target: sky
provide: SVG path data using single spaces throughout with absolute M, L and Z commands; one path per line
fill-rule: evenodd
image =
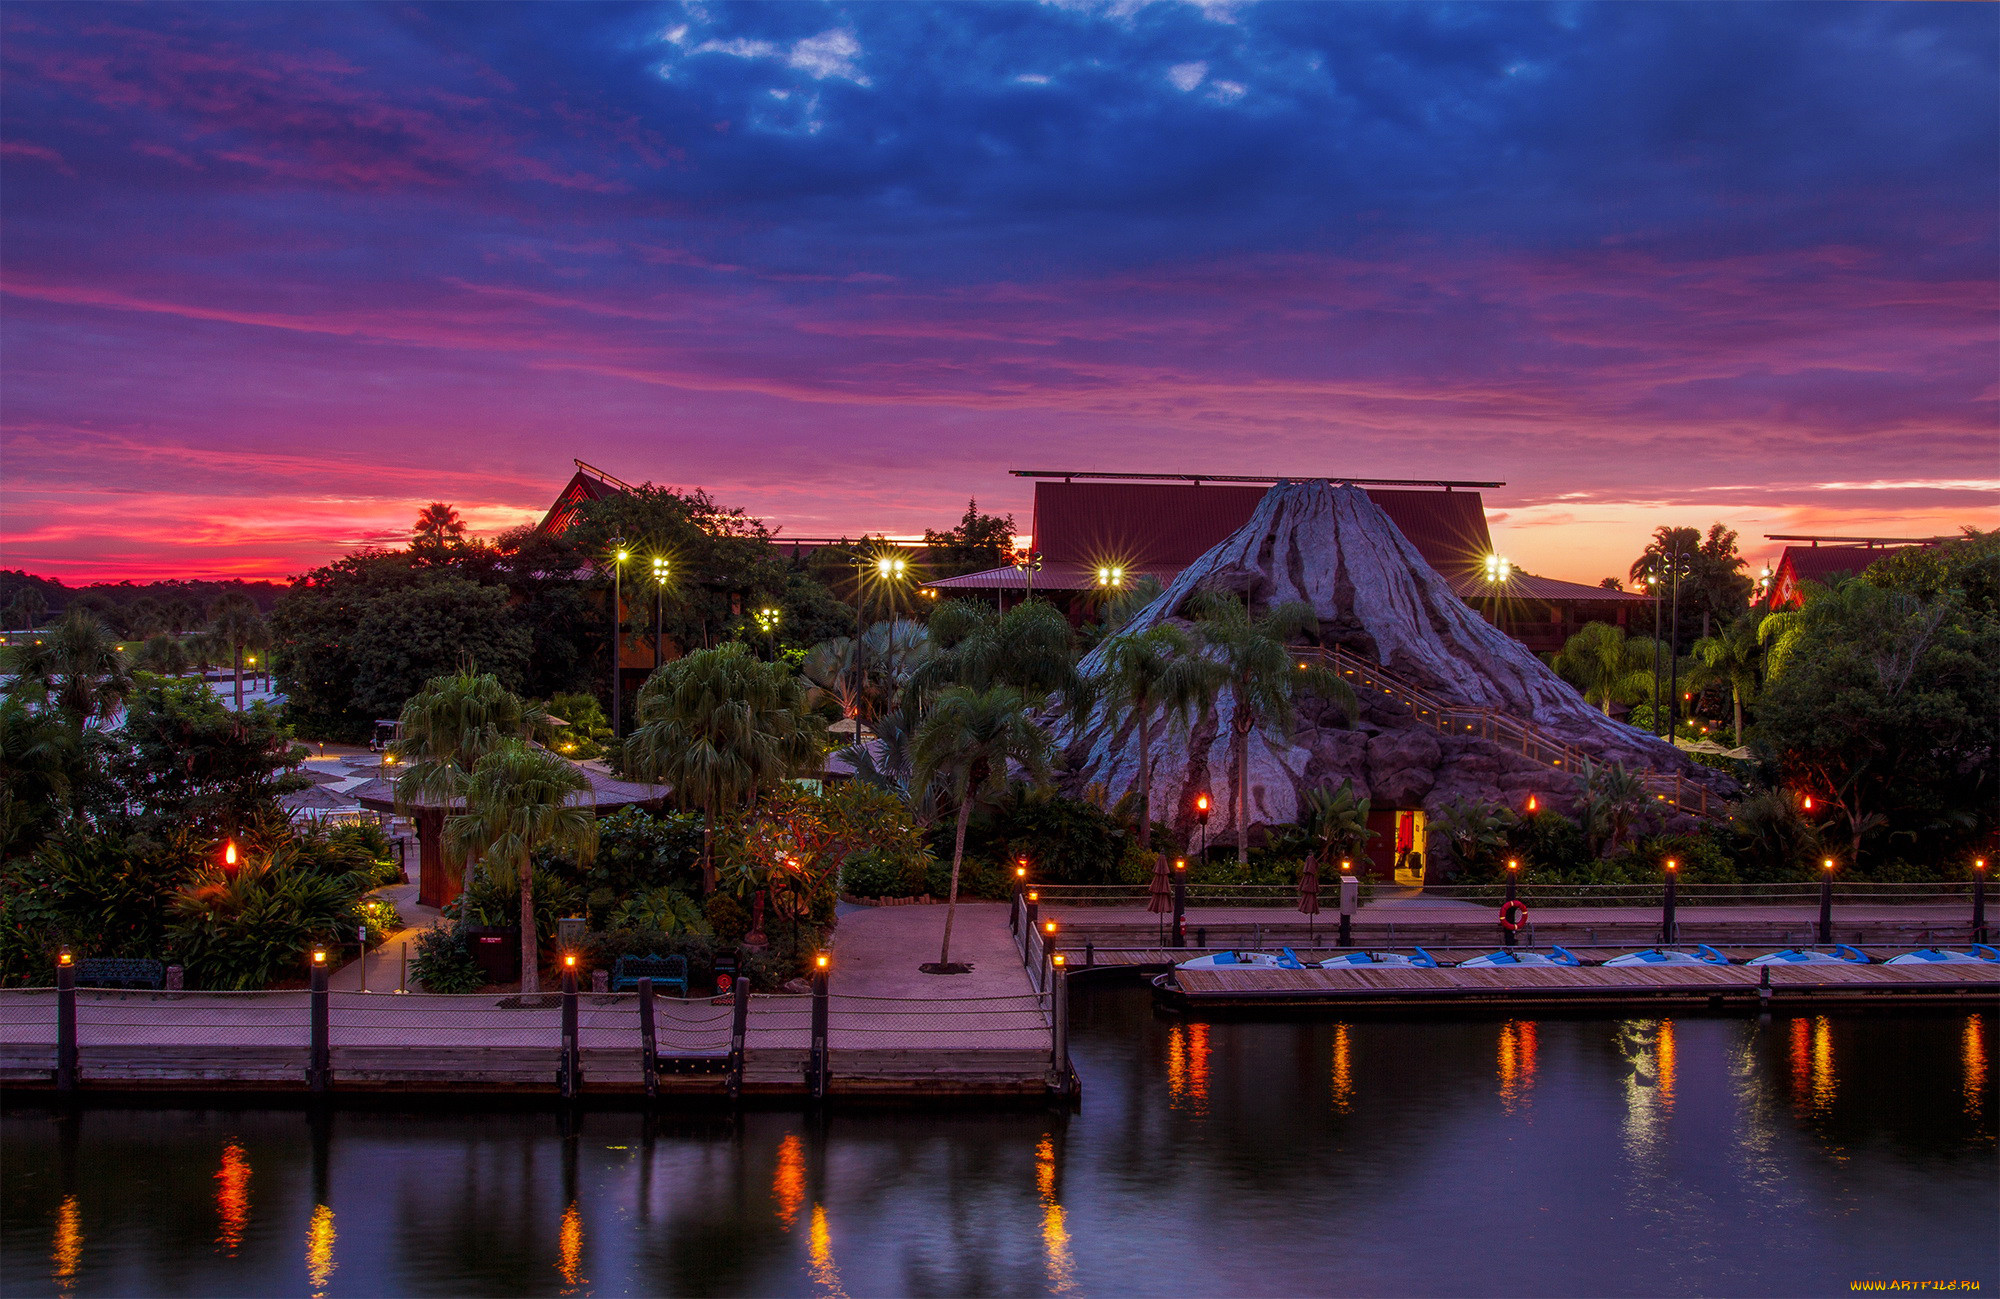
M 1579 582 L 1625 572 L 1654 525 L 1728 523 L 1760 562 L 1766 533 L 1923 536 L 2000 523 L 2000 7 L 1914 4 L 1280 4 L 56 5 L 13 2 L 0 25 L 0 564 L 74 581 L 299 573 L 362 544 L 399 544 L 424 501 L 451 501 L 483 535 L 538 519 L 581 457 L 624 479 L 702 488 L 794 535 L 913 532 L 954 522 L 970 498 L 1027 526 L 1033 490 L 1013 468 L 1483 480 L 1497 547 L 1522 568 Z

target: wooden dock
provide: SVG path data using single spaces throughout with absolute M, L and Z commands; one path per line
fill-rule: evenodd
M 1547 1009 L 1663 1007 L 1789 1011 L 1860 1006 L 1957 1006 L 2000 1002 L 2000 962 L 1974 965 L 1886 965 L 1600 967 L 1417 968 L 1176 970 L 1162 994 L 1170 1003 L 1190 1009 L 1323 1007 L 1329 1009 Z

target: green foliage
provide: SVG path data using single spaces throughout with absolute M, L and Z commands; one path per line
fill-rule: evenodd
M 191 670 L 192 661 L 187 649 L 180 637 L 163 633 L 148 637 L 134 656 L 133 664 L 136 669 L 163 676 L 183 676 Z
M 274 711 L 260 704 L 240 711 L 230 710 L 202 683 L 143 676 L 128 695 L 124 745 L 111 760 L 111 770 L 133 810 L 143 820 L 215 836 L 231 832 L 273 805 L 279 794 L 304 783 L 282 774 L 304 755 Z
M 586 761 L 603 755 L 605 742 L 612 737 L 609 721 L 595 695 L 572 693 L 556 695 L 546 706 L 547 715 L 568 723 L 551 736 L 550 745 L 565 757 L 578 761 Z
M 11 696 L 0 700 L 0 859 L 33 851 L 61 822 L 64 812 L 87 802 L 95 786 L 101 784 L 98 752 L 104 747 L 97 737 L 84 735 L 63 723 L 55 714 L 31 708 L 24 700 Z
M 992 810 L 977 817 L 967 830 L 967 858 L 981 868 L 992 868 L 1004 883 L 1013 863 L 1025 857 L 1035 882 L 1057 884 L 1102 884 L 1119 882 L 1120 867 L 1133 836 L 1110 815 L 1089 802 L 1016 785 Z M 950 827 L 933 830 L 934 840 L 943 840 Z M 941 852 L 949 845 L 939 842 Z
M 1337 790 L 1314 789 L 1303 800 L 1296 826 L 1277 836 L 1278 843 L 1288 848 L 1294 844 L 1317 853 L 1323 864 L 1359 856 L 1379 834 L 1367 827 L 1372 800 L 1358 796 L 1350 780 L 1344 779 Z
M 1773 663 L 1758 714 L 1754 746 L 1775 764 L 1784 788 L 1814 797 L 1830 840 L 1850 869 L 1918 850 L 1926 857 L 1949 858 L 1991 834 L 1995 825 L 1996 765 L 1994 718 L 2000 715 L 2000 615 L 1978 609 L 1955 587 L 1935 595 L 1891 589 L 1864 581 L 1847 581 L 1810 594 L 1802 610 L 1772 616 L 1764 623 Z
M 447 914 L 465 923 L 496 928 L 515 928 L 521 924 L 519 882 L 515 877 L 483 872 L 476 875 L 472 887 L 447 909 Z M 537 941 L 543 944 L 554 936 L 556 920 L 582 914 L 583 894 L 574 883 L 551 870 L 534 868 L 531 894 Z
M 1640 776 L 1616 764 L 1599 766 L 1586 759 L 1578 778 L 1580 783 L 1579 818 L 1592 854 L 1616 854 L 1636 822 L 1650 811 L 1651 805 L 1645 784 Z
M 469 946 L 458 924 L 446 921 L 425 930 L 419 935 L 410 968 L 411 976 L 425 991 L 442 994 L 461 994 L 478 992 L 486 983 L 486 976 L 473 959 Z
M 969 500 L 965 514 L 956 527 L 943 532 L 926 529 L 927 566 L 930 578 L 934 579 L 993 569 L 1010 563 L 1014 550 L 1014 520 L 1010 514 L 1004 518 L 980 514 L 975 500 Z
M 1864 581 L 1884 589 L 1900 591 L 1923 598 L 1934 598 L 1953 592 L 1968 614 L 2000 616 L 2000 530 L 1982 532 L 1968 528 L 1962 537 L 1937 545 L 1902 548 L 1874 562 L 1863 575 Z
M 1681 639 L 1674 652 L 1684 652 L 1688 641 L 1699 635 L 1704 611 L 1713 623 L 1727 625 L 1745 609 L 1753 583 L 1742 571 L 1746 563 L 1737 550 L 1738 533 L 1714 522 L 1704 537 L 1697 527 L 1660 526 L 1630 571 L 1631 580 L 1647 579 L 1664 597 L 1660 609 L 1661 626 L 1655 630 L 1657 636 L 1671 634 L 1675 570 L 1679 570 L 1678 587 Z
M 1447 803 L 1430 816 L 1428 824 L 1432 843 L 1441 845 L 1448 851 L 1441 855 L 1433 848 L 1432 856 L 1437 865 L 1455 869 L 1456 874 L 1475 874 L 1490 867 L 1503 858 L 1508 834 L 1515 822 L 1515 814 L 1500 805 L 1462 798 Z
M 14 661 L 15 679 L 6 687 L 8 695 L 35 709 L 58 717 L 75 732 L 108 722 L 121 706 L 132 685 L 125 657 L 119 652 L 113 634 L 97 616 L 74 607 L 52 628 L 36 641 L 15 647 Z
M 315 942 L 338 942 L 359 927 L 361 881 L 351 876 L 329 877 L 300 866 L 295 852 L 286 847 L 264 858 L 242 861 L 233 874 L 218 866 L 201 867 L 178 891 L 169 905 L 168 940 L 192 987 L 246 990 L 264 988 L 280 976 L 302 970 L 309 947 Z
M 726 894 L 718 893 L 709 897 L 703 905 L 703 914 L 709 929 L 719 942 L 729 944 L 739 943 L 748 932 L 752 916 L 736 899 Z
M 705 934 L 709 932 L 709 925 L 702 908 L 692 897 L 676 888 L 663 886 L 643 890 L 633 894 L 611 912 L 609 923 L 610 928 L 650 930 L 670 934 L 688 933 Z
M 1800 814 L 1797 797 L 1780 790 L 1766 790 L 1749 795 L 1732 807 L 1730 824 L 1735 842 L 1732 849 L 1740 877 L 1753 883 L 1810 879 L 1823 849 L 1818 831 Z
M 641 891 L 670 886 L 689 892 L 699 889 L 702 831 L 699 817 L 681 813 L 653 814 L 635 805 L 599 818 L 597 854 L 583 867 L 559 853 L 542 853 L 537 862 L 580 884 L 592 916 L 603 915 L 621 900 Z
M 1657 646 L 1651 639 L 1628 638 L 1623 628 L 1603 623 L 1587 623 L 1570 637 L 1550 664 L 1557 674 L 1581 692 L 1587 702 L 1610 714 L 1613 703 L 1634 704 L 1652 697 Z

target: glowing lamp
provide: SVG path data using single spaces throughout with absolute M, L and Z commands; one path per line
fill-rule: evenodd
M 1978 871 L 1985 871 L 1987 863 L 1985 858 L 1977 858 L 1974 863 L 1974 869 Z
M 629 552 L 622 549 L 616 552 L 615 557 L 617 562 L 621 563 L 625 561 L 629 558 Z
M 1824 871 L 1831 872 L 1835 866 L 1834 858 L 1829 857 L 1822 860 L 1822 867 Z
M 578 960 L 574 953 L 565 953 L 563 957 L 563 962 L 565 969 L 574 969 Z
M 1066 958 L 1064 954 L 1060 953 L 1054 953 L 1051 958 L 1052 964 L 1058 967 L 1063 967 L 1066 963 Z
M 1527 799 L 1526 810 L 1531 813 L 1537 811 L 1538 807 L 1538 800 L 1536 795 L 1532 794 Z
M 238 862 L 238 852 L 233 840 L 226 841 L 223 859 L 225 866 L 233 868 Z
M 1665 869 L 1669 872 L 1676 872 L 1678 868 L 1678 864 L 1677 860 L 1671 858 L 1666 860 L 1665 865 Z
M 829 968 L 830 960 L 829 956 L 823 952 L 815 955 L 815 968 L 819 970 L 825 970 Z
M 1057 922 L 1052 919 L 1044 922 L 1044 930 L 1045 934 L 1052 935 L 1057 931 Z
M 1802 805 L 1804 810 L 1811 811 L 1814 805 L 1812 797 L 1809 794 L 1804 796 Z
M 1342 859 L 1340 865 L 1341 870 L 1345 873 L 1351 869 L 1351 859 Z
M 1177 871 L 1185 871 L 1186 867 L 1186 863 L 1185 859 L 1176 859 L 1174 863 L 1174 869 Z M 1983 866 L 1983 862 L 1980 864 Z
M 59 951 L 57 958 L 57 962 L 60 967 L 69 967 L 73 965 L 74 959 L 72 952 L 66 946 Z
M 312 963 L 316 966 L 321 966 L 325 964 L 327 959 L 327 953 L 325 949 L 320 947 L 316 947 L 312 950 L 311 957 Z
M 1519 867 L 1518 859 L 1509 859 L 1507 862 L 1507 869 L 1511 872 L 1518 871 Z

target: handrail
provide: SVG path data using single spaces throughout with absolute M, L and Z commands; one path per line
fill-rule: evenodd
M 1529 760 L 1580 772 L 1589 756 L 1515 715 L 1495 709 L 1444 702 L 1340 646 L 1302 647 L 1304 657 L 1321 659 L 1335 671 L 1407 704 L 1413 716 L 1439 730 L 1457 732 L 1461 727 L 1492 743 L 1507 742 Z M 1686 781 L 1679 773 L 1636 772 L 1645 788 L 1669 805 L 1700 816 L 1716 817 L 1720 814 L 1709 809 L 1707 787 Z M 1697 797 L 1693 803 L 1688 802 L 1690 791 Z

